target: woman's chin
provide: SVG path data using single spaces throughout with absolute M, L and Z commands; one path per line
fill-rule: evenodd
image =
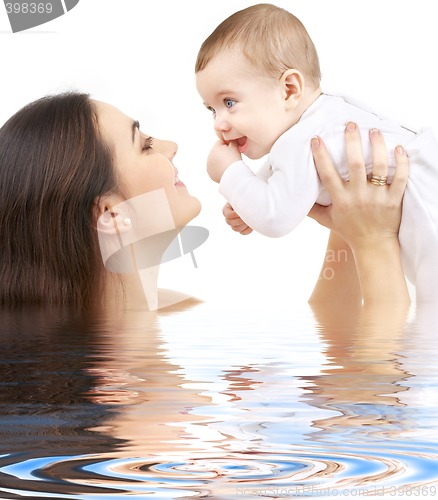
M 194 198 L 195 202 L 196 202 L 195 205 L 196 205 L 195 208 L 193 218 L 197 217 L 200 213 L 202 209 L 202 206 L 200 202 L 197 198 Z
M 190 222 L 200 214 L 202 207 L 200 202 L 196 197 L 191 197 L 190 202 L 186 208 L 183 218 L 179 216 L 180 222 L 177 227 L 183 227 L 190 223 Z

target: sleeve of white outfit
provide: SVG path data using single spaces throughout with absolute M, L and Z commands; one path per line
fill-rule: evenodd
M 318 197 L 321 187 L 314 164 L 310 146 L 310 136 L 306 141 L 302 141 L 298 144 L 289 139 L 289 130 L 276 142 L 269 156 L 268 163 L 263 166 L 257 175 L 242 161 L 235 162 L 226 170 L 220 182 L 219 191 L 227 200 L 245 223 L 259 233 L 271 237 L 280 237 L 292 231 L 306 216 Z
M 256 176 L 261 179 L 267 181 L 270 176 L 271 178 L 272 173 L 272 169 L 271 164 L 269 158 L 264 162 L 264 163 L 256 172 Z

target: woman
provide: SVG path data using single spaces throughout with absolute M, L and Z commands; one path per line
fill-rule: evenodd
M 175 229 L 181 228 L 200 212 L 200 202 L 192 197 L 177 176 L 177 171 L 171 162 L 178 148 L 174 142 L 154 140 L 140 132 L 138 124 L 111 106 L 90 100 L 86 94 L 67 93 L 37 100 L 25 107 L 8 120 L 0 130 L 0 233 L 0 304 L 61 304 L 81 307 L 118 299 L 122 295 L 135 305 L 144 300 L 144 292 L 139 274 L 126 275 L 121 282 L 105 270 L 99 243 L 98 226 L 104 236 L 109 232 L 105 226 L 107 220 L 123 229 L 130 219 L 114 209 L 125 200 L 158 190 L 166 200 L 166 209 Z M 155 213 L 149 215 L 149 220 L 158 219 Z M 96 224 L 100 216 L 101 225 Z
M 118 274 L 108 272 L 103 265 L 114 252 L 114 241 L 121 247 L 130 247 L 133 241 L 147 235 L 166 234 L 170 229 L 179 230 L 200 212 L 200 205 L 178 178 L 172 160 L 178 148 L 175 143 L 150 138 L 139 131 L 139 124 L 108 104 L 93 101 L 85 94 L 67 93 L 41 99 L 30 104 L 11 117 L 0 130 L 0 231 L 1 237 L 0 260 L 0 304 L 40 304 L 84 306 L 119 302 L 122 297 L 124 304 L 152 308 L 144 282 L 151 280 L 149 295 L 154 295 L 157 266 L 152 266 L 146 276 L 138 272 L 129 274 L 123 273 L 126 262 L 117 263 Z M 399 261 L 397 235 L 407 160 L 399 157 L 398 178 L 389 189 L 366 185 L 357 133 L 346 138 L 352 170 L 359 172 L 347 188 L 340 186 L 323 147 L 314 147 L 315 159 L 323 182 L 334 199 L 331 209 L 314 208 L 312 216 L 338 233 L 342 237 L 332 236 L 330 244 L 336 247 L 347 246 L 353 250 L 364 297 L 368 300 L 375 296 L 374 268 L 369 269 L 369 259 L 377 252 L 377 262 L 388 278 L 388 285 L 397 292 L 391 299 L 399 300 L 399 295 L 404 278 L 402 270 L 393 264 Z M 333 298 L 333 284 L 320 281 L 312 297 L 313 302 L 325 295 Z M 343 196 L 350 188 L 368 193 L 365 202 L 359 207 L 353 197 Z M 382 138 L 374 142 L 377 162 L 385 164 Z M 372 224 L 358 224 L 383 207 L 386 211 Z M 146 219 L 152 224 L 134 237 L 132 233 L 138 222 Z M 160 238 L 156 251 L 163 252 L 170 241 Z M 382 232 L 390 237 L 385 248 L 379 244 Z M 360 294 L 356 281 L 350 278 L 350 287 L 355 288 L 359 300 Z M 363 232 L 356 234 L 353 228 L 363 227 Z M 338 272 L 339 279 L 345 279 L 345 272 Z M 161 304 L 153 302 L 153 309 Z

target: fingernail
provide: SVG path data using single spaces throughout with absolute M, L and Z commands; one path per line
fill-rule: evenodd
M 402 155 L 402 157 L 405 153 L 404 148 L 400 145 L 395 148 L 397 154 Z
M 371 136 L 372 135 L 379 135 L 381 133 L 379 129 L 375 128 L 371 128 L 369 132 Z
M 349 132 L 353 132 L 355 131 L 357 127 L 355 123 L 351 122 L 348 122 L 346 126 L 346 131 Z
M 316 149 L 319 148 L 320 144 L 320 140 L 318 136 L 314 136 L 311 140 L 311 145 L 312 149 Z

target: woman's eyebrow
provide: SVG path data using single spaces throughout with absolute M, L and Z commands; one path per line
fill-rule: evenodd
M 139 130 L 140 128 L 140 124 L 138 120 L 132 122 L 131 131 L 132 129 L 132 143 L 134 144 L 136 130 Z

